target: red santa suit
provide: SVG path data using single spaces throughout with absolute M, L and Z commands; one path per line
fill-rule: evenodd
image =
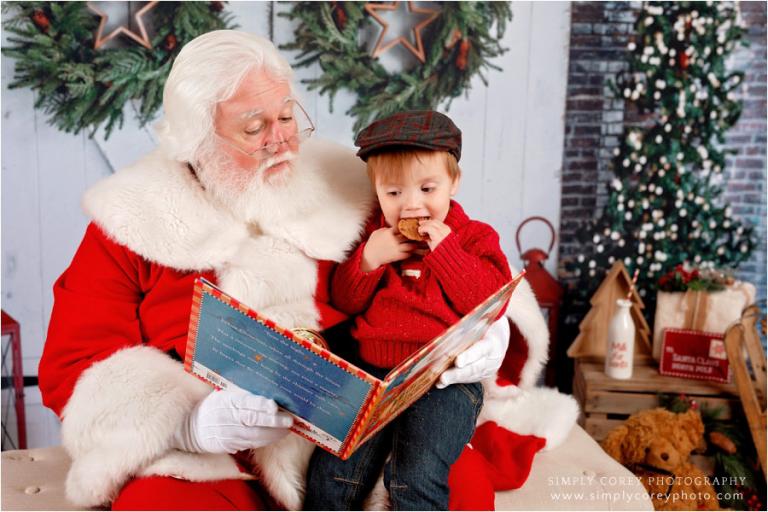
M 323 140 L 303 144 L 290 185 L 259 206 L 255 221 L 244 222 L 212 199 L 186 165 L 166 158 L 159 150 L 97 184 L 85 194 L 83 205 L 92 222 L 72 263 L 54 286 L 55 302 L 39 374 L 43 402 L 62 417 L 62 442 L 74 461 L 67 478 L 67 495 L 74 504 L 87 507 L 109 504 L 132 478 L 162 475 L 195 482 L 246 480 L 258 477 L 271 496 L 286 508 L 299 509 L 302 503 L 304 476 L 313 445 L 293 434 L 269 446 L 251 451 L 244 466 L 228 455 L 187 453 L 173 449 L 174 435 L 197 403 L 211 391 L 207 385 L 183 371 L 182 365 L 167 354 L 183 357 L 194 278 L 201 274 L 217 283 L 227 293 L 286 327 L 326 328 L 343 317 L 327 305 L 329 262 L 343 261 L 346 252 L 356 243 L 374 202 L 363 165 L 350 151 Z M 452 475 L 452 507 L 479 507 L 478 485 L 461 492 L 461 486 L 481 479 L 486 485 L 485 501 L 500 484 L 489 477 L 506 464 L 519 469 L 513 460 L 499 461 L 492 443 L 511 445 L 507 435 L 531 454 L 522 466 L 529 466 L 536 445 L 556 446 L 567 434 L 576 418 L 576 403 L 553 391 L 531 389 L 546 357 L 548 338 L 545 324 L 529 287 L 523 283 L 514 295 L 507 311 L 519 334 L 511 344 L 501 381 L 486 383 L 486 406 L 481 414 L 478 444 L 466 450 Z

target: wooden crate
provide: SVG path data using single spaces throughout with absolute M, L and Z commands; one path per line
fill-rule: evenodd
M 576 359 L 574 372 L 573 393 L 580 405 L 582 410 L 579 422 L 592 437 L 600 441 L 614 428 L 619 425 L 630 415 L 638 411 L 660 406 L 657 393 L 677 394 L 682 393 L 695 400 L 703 407 L 724 407 L 719 419 L 729 419 L 735 410 L 739 410 L 738 392 L 735 384 L 723 384 L 664 376 L 660 375 L 654 362 L 635 366 L 632 378 L 625 380 L 612 379 L 604 374 L 603 363 Z

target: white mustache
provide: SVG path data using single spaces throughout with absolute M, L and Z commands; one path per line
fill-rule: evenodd
M 256 172 L 258 174 L 263 172 L 269 168 L 284 162 L 288 162 L 293 160 L 296 158 L 296 154 L 292 152 L 287 152 L 278 156 L 270 157 L 262 162 L 259 166 Z

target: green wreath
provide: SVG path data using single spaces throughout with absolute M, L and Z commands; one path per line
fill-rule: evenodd
M 370 20 L 362 2 L 297 2 L 290 11 L 278 15 L 300 22 L 295 31 L 295 41 L 281 46 L 282 50 L 299 50 L 296 67 L 309 66 L 317 61 L 323 72 L 319 78 L 302 80 L 310 90 L 319 89 L 320 94 L 329 93 L 331 112 L 335 94 L 341 89 L 347 89 L 357 94 L 357 101 L 346 113 L 356 118 L 354 127 L 355 133 L 376 118 L 404 109 L 434 109 L 445 100 L 450 101 L 468 90 L 474 74 L 479 74 L 486 86 L 487 80 L 483 72 L 486 68 L 501 70 L 489 61 L 507 51 L 499 43 L 512 16 L 509 2 L 442 2 L 439 17 L 425 29 L 423 37 L 426 55 L 425 63 L 406 73 L 390 74 L 358 41 L 358 33 L 362 26 Z
M 3 48 L 3 54 L 16 59 L 14 79 L 9 88 L 29 87 L 37 92 L 35 107 L 50 115 L 49 122 L 63 131 L 77 133 L 90 127 L 91 136 L 102 123 L 106 123 L 104 136 L 108 137 L 115 125 L 122 126 L 124 103 L 134 99 L 142 103 L 136 116 L 143 127 L 161 106 L 163 88 L 174 58 L 187 42 L 206 32 L 230 27 L 230 15 L 224 12 L 222 2 L 159 2 L 151 12 L 152 25 L 155 29 L 151 50 L 135 44 L 127 48 L 94 50 L 94 43 L 99 17 L 88 9 L 85 2 L 4 2 L 3 13 L 10 16 L 2 25 L 10 33 L 8 46 Z

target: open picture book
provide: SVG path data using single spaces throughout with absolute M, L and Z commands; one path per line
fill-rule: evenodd
M 457 322 L 390 371 L 384 379 L 378 379 L 329 351 L 319 335 L 300 329 L 290 331 L 261 316 L 225 293 L 207 280 L 198 277 L 195 284 L 185 360 L 185 370 L 218 388 L 238 387 L 255 394 L 270 398 L 295 418 L 292 430 L 343 459 L 347 458 L 363 443 L 429 390 L 442 373 L 451 366 L 455 357 L 483 337 L 488 328 L 499 316 L 522 277 L 522 272 Z

